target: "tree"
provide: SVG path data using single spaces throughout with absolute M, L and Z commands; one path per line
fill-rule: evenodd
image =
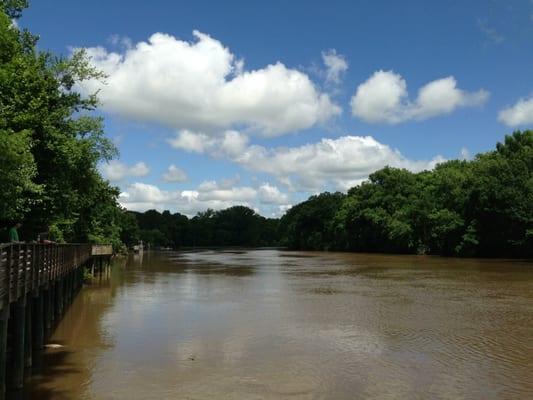
M 341 205 L 345 197 L 341 192 L 332 193 L 326 192 L 319 195 L 310 197 L 308 200 L 292 207 L 280 220 L 280 232 L 282 236 L 282 244 L 294 249 L 321 250 L 338 248 L 334 222 L 334 217 Z
M 19 18 L 23 10 L 28 7 L 28 0 L 0 0 L 0 9 L 4 11 L 4 12 L 9 18 L 14 19 Z
M 36 51 L 37 38 L 27 31 L 20 31 L 13 26 L 11 19 L 19 17 L 23 8 L 27 5 L 25 1 L 10 0 L 0 2 L 0 183 L 2 187 L 2 218 L 24 219 L 24 237 L 28 239 L 35 238 L 37 233 L 50 228 L 58 238 L 70 241 L 110 241 L 119 244 L 117 190 L 104 181 L 97 169 L 98 162 L 108 160 L 117 154 L 113 145 L 104 135 L 102 119 L 89 116 L 98 104 L 95 94 L 83 95 L 75 90 L 76 84 L 86 79 L 102 79 L 103 75 L 91 67 L 84 52 L 77 52 L 69 58 L 56 57 L 49 53 Z

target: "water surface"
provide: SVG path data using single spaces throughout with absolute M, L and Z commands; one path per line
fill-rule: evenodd
M 114 267 L 111 276 L 83 289 L 58 327 L 51 341 L 65 347 L 46 350 L 24 392 L 22 398 L 43 400 L 110 399 L 442 399 L 533 399 L 533 264 L 515 261 L 471 260 L 424 257 L 252 250 L 149 253 L 132 258 L 124 265 Z

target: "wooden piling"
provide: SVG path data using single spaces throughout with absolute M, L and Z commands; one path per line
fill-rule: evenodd
M 50 336 L 52 327 L 53 306 L 53 302 L 52 295 L 53 289 L 49 286 L 43 289 L 43 325 L 44 331 L 43 344 L 46 339 Z
M 54 309 L 54 323 L 58 322 L 61 316 L 62 312 L 62 296 L 61 283 L 59 279 L 58 281 L 54 282 L 54 302 L 55 300 Z
M 19 389 L 23 387 L 24 372 L 25 364 L 25 340 L 26 310 L 26 296 L 21 296 L 15 304 L 13 319 L 14 326 L 12 355 L 13 361 L 13 365 L 11 382 L 11 386 L 16 389 Z
M 32 308 L 33 303 L 31 294 L 28 294 L 26 299 L 25 320 L 24 335 L 25 333 L 24 342 L 24 367 L 29 369 L 32 365 L 32 344 L 33 326 L 32 322 L 33 306 Z
M 8 324 L 9 316 L 9 304 L 4 303 L 0 312 L 0 400 L 5 400 L 6 387 L 7 353 Z
M 55 282 L 51 281 L 50 284 L 50 290 L 49 288 L 50 296 L 50 330 L 53 329 L 56 319 L 56 291 Z
M 33 335 L 32 340 L 32 345 L 34 350 L 40 350 L 44 347 L 45 326 L 44 319 L 45 321 L 44 298 L 44 290 L 41 288 L 34 293 L 33 299 L 33 303 L 32 314 L 33 314 L 32 331 Z

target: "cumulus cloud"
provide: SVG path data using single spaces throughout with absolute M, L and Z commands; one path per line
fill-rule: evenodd
M 367 122 L 374 123 L 384 123 L 395 124 L 410 120 L 422 120 L 441 115 L 450 113 L 459 107 L 477 106 L 486 102 L 489 96 L 488 92 L 484 90 L 473 92 L 467 92 L 457 88 L 457 81 L 452 76 L 432 81 L 420 88 L 415 101 L 410 101 L 405 80 L 400 75 L 393 72 L 380 70 L 376 72 L 367 80 L 359 85 L 351 101 L 352 114 Z
M 168 168 L 166 172 L 164 173 L 162 177 L 165 182 L 172 182 L 174 183 L 179 182 L 183 182 L 187 180 L 187 174 L 181 169 L 172 164 Z
M 342 76 L 348 68 L 348 64 L 344 56 L 337 53 L 335 49 L 331 49 L 322 53 L 322 57 L 324 64 L 327 68 L 326 73 L 326 82 L 329 83 L 339 84 Z
M 113 52 L 101 47 L 86 48 L 93 65 L 108 75 L 105 84 L 95 80 L 84 82 L 80 89 L 91 93 L 98 90 L 104 109 L 123 116 L 162 123 L 178 129 L 187 129 L 210 132 L 215 132 L 236 126 L 245 126 L 250 133 L 257 133 L 267 136 L 275 136 L 308 128 L 316 124 L 324 122 L 341 112 L 340 107 L 333 103 L 327 94 L 321 93 L 306 74 L 277 62 L 255 70 L 245 70 L 243 61 L 238 59 L 220 41 L 194 30 L 195 41 L 191 42 L 184 41 L 167 34 L 155 33 L 145 42 L 140 42 L 123 52 Z
M 445 160 L 440 155 L 430 160 L 412 160 L 403 156 L 399 151 L 377 141 L 372 136 L 344 136 L 336 139 L 323 139 L 316 143 L 311 143 L 295 147 L 268 148 L 258 145 L 243 145 L 239 152 L 231 153 L 222 152 L 222 139 L 211 139 L 213 143 L 207 153 L 215 157 L 225 157 L 237 163 L 250 170 L 266 173 L 275 176 L 281 184 L 295 191 L 303 191 L 316 192 L 330 188 L 345 190 L 360 183 L 367 178 L 369 174 L 388 165 L 393 167 L 406 168 L 412 171 L 420 171 L 426 169 L 431 169 L 438 163 Z M 245 139 L 241 138 L 241 143 L 246 143 Z M 263 194 L 268 193 L 266 187 Z M 286 202 L 280 199 L 280 203 Z
M 104 177 L 109 180 L 113 182 L 117 182 L 121 181 L 126 178 L 131 177 L 142 177 L 148 175 L 150 171 L 149 167 L 143 162 L 139 162 L 131 166 L 129 166 L 117 160 L 113 160 L 108 163 L 102 165 L 101 168 Z
M 345 190 L 360 183 L 367 178 L 369 174 L 387 165 L 417 171 L 433 168 L 436 163 L 443 161 L 441 156 L 428 161 L 415 161 L 407 159 L 398 151 L 392 149 L 369 136 L 346 136 L 336 139 L 323 139 L 319 142 L 291 148 L 267 149 L 261 146 L 251 146 L 239 157 L 234 160 L 253 170 L 269 173 L 280 178 L 296 190 L 319 191 L 330 185 L 337 189 Z
M 208 208 L 218 210 L 237 205 L 243 205 L 258 210 L 264 205 L 279 204 L 288 202 L 288 197 L 275 186 L 266 183 L 257 188 L 246 186 L 237 186 L 238 178 L 219 182 L 215 181 L 206 181 L 200 184 L 195 190 L 173 191 L 167 191 L 151 184 L 138 182 L 128 185 L 118 198 L 121 205 L 130 210 L 143 211 L 150 209 L 156 209 L 161 211 L 166 209 L 179 212 L 191 216 Z M 276 207 L 275 215 L 281 210 Z
M 212 156 L 221 157 L 236 157 L 247 149 L 249 140 L 247 136 L 237 131 L 230 130 L 224 132 L 218 137 L 213 137 L 201 132 L 193 132 L 189 130 L 181 130 L 175 134 L 175 136 L 167 140 L 173 148 L 201 154 L 206 153 Z
M 524 98 L 520 99 L 513 105 L 500 111 L 498 116 L 498 120 L 503 123 L 507 125 L 512 127 L 520 125 L 529 124 L 533 124 L 533 95 L 528 98 Z
M 251 201 L 256 199 L 257 191 L 251 187 L 239 187 L 228 185 L 220 185 L 215 181 L 206 181 L 199 185 L 197 192 L 197 200 L 205 202 L 213 201 L 234 202 L 246 202 L 247 205 Z
M 259 187 L 259 197 L 262 203 L 267 204 L 284 204 L 288 202 L 288 196 L 284 193 L 283 193 L 275 186 L 265 183 Z

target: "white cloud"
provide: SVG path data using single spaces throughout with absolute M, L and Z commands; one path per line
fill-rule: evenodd
M 162 177 L 165 182 L 183 182 L 187 180 L 187 174 L 181 169 L 180 169 L 173 164 L 168 167 L 167 171 L 163 174 L 163 177 Z
M 203 33 L 194 30 L 195 42 L 186 42 L 164 33 L 155 33 L 145 42 L 138 43 L 123 53 L 111 52 L 100 46 L 86 49 L 92 60 L 93 65 L 107 74 L 106 84 L 96 81 L 84 82 L 80 89 L 86 92 L 100 90 L 99 95 L 104 109 L 131 118 L 155 121 L 179 129 L 186 129 L 210 132 L 223 130 L 236 125 L 245 127 L 250 132 L 270 136 L 275 136 L 304 129 L 323 122 L 340 113 L 341 109 L 331 101 L 328 95 L 320 92 L 306 74 L 277 62 L 256 70 L 244 70 L 244 62 L 238 59 L 220 42 Z
M 346 60 L 343 55 L 337 54 L 336 49 L 331 49 L 322 53 L 322 57 L 324 64 L 327 68 L 326 75 L 326 83 L 332 83 L 339 84 L 342 76 L 348 68 L 348 64 Z
M 249 186 L 237 186 L 239 177 L 219 182 L 215 181 L 206 181 L 200 184 L 195 190 L 173 191 L 165 191 L 154 185 L 138 182 L 128 185 L 120 195 L 119 200 L 122 206 L 130 210 L 143 211 L 150 209 L 156 209 L 161 211 L 166 209 L 179 212 L 191 216 L 208 208 L 218 210 L 237 205 L 243 205 L 258 210 L 264 209 L 263 205 L 278 204 L 283 199 L 286 203 L 289 198 L 276 187 L 267 183 L 257 189 Z M 269 192 L 269 196 L 265 195 L 265 187 Z
M 101 168 L 104 177 L 109 180 L 113 182 L 117 182 L 129 177 L 142 177 L 148 175 L 150 171 L 149 167 L 143 162 L 139 162 L 131 166 L 129 166 L 117 160 L 113 160 L 108 163 L 102 165 Z
M 257 196 L 257 192 L 254 188 L 248 187 L 231 187 L 228 185 L 220 185 L 215 181 L 207 181 L 200 184 L 197 190 L 198 195 L 197 200 L 205 202 L 213 201 L 234 202 L 246 202 L 247 205 L 251 201 L 255 200 Z
M 281 178 L 281 181 L 299 191 L 321 191 L 330 186 L 341 190 L 345 190 L 365 180 L 369 174 L 387 165 L 417 171 L 433 168 L 436 163 L 443 161 L 442 157 L 437 157 L 429 161 L 415 161 L 407 159 L 400 152 L 380 143 L 370 136 L 345 136 L 337 139 L 323 139 L 319 142 L 291 148 L 285 148 L 267 149 L 261 146 L 250 146 L 246 152 L 234 160 L 244 166 L 253 170 L 265 172 Z
M 527 124 L 533 124 L 533 94 L 531 97 L 519 99 L 514 105 L 504 109 L 499 112 L 498 119 L 499 121 L 504 123 L 509 126 L 515 126 Z
M 213 137 L 201 132 L 193 132 L 189 130 L 182 130 L 174 134 L 176 135 L 167 141 L 173 148 L 201 154 L 207 153 L 213 156 L 222 157 L 227 157 L 231 158 L 236 157 L 246 150 L 248 145 L 249 138 L 240 132 L 231 130 L 223 132 L 219 137 Z
M 206 153 L 216 157 L 225 157 L 237 163 L 250 170 L 266 173 L 276 177 L 280 183 L 294 191 L 303 191 L 316 192 L 331 188 L 345 190 L 365 180 L 369 174 L 388 165 L 393 167 L 406 168 L 412 171 L 420 171 L 426 169 L 431 169 L 439 162 L 445 161 L 440 155 L 430 160 L 410 160 L 397 151 L 369 136 L 344 136 L 336 139 L 323 139 L 319 142 L 290 148 L 282 147 L 269 149 L 263 146 L 255 145 L 246 145 L 237 153 L 229 154 L 220 152 L 222 139 L 211 139 L 213 143 Z M 266 193 L 268 189 L 264 188 L 263 192 L 267 198 Z M 243 137 L 241 142 L 246 143 Z
M 444 114 L 450 113 L 459 107 L 482 105 L 489 98 L 489 93 L 484 90 L 473 92 L 467 92 L 457 88 L 457 83 L 454 77 L 448 77 L 432 81 L 420 88 L 416 99 L 413 103 L 408 99 L 407 85 L 405 81 L 400 75 L 393 72 L 380 70 L 375 72 L 369 79 L 359 85 L 351 100 L 352 114 L 368 122 L 375 123 L 381 122 L 395 124 L 410 120 L 422 120 Z
M 168 143 L 173 147 L 177 149 L 181 149 L 190 152 L 200 153 L 204 153 L 207 149 L 211 147 L 214 142 L 210 137 L 202 133 L 198 132 L 193 132 L 189 130 L 185 129 L 178 132 L 175 137 L 168 140 Z
M 108 40 L 110 44 L 114 46 L 121 47 L 128 50 L 132 48 L 133 44 L 130 38 L 122 36 L 117 34 L 114 34 L 110 36 Z
M 262 203 L 267 204 L 285 204 L 288 200 L 288 196 L 280 191 L 277 187 L 269 184 L 270 183 L 265 183 L 259 187 L 259 197 Z

